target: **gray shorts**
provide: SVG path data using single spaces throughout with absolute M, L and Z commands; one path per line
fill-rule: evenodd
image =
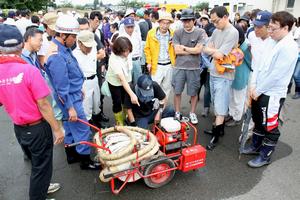
M 181 94 L 183 91 L 185 86 L 185 82 L 187 85 L 187 95 L 190 96 L 196 96 L 200 87 L 200 76 L 201 70 L 199 69 L 192 70 L 178 69 L 174 68 L 173 70 L 172 79 L 172 85 L 174 89 L 174 93 L 177 95 Z

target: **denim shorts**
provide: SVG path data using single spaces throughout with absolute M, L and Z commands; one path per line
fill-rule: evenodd
M 232 80 L 211 76 L 210 77 L 210 81 L 211 101 L 212 101 L 215 111 L 215 115 L 218 116 L 225 116 L 228 114 L 230 97 L 230 89 L 232 84 Z
M 190 70 L 182 69 L 178 69 L 174 68 L 173 70 L 172 79 L 172 85 L 174 89 L 174 93 L 177 95 L 181 94 L 183 92 L 185 85 L 186 83 L 187 85 L 187 95 L 190 96 L 196 96 L 200 87 L 200 77 L 201 71 L 200 69 Z

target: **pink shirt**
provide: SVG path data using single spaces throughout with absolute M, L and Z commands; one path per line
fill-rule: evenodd
M 50 90 L 48 86 L 37 68 L 33 66 L 28 64 L 24 64 L 16 62 L 9 62 L 0 64 L 0 105 L 3 104 L 4 108 L 11 118 L 14 124 L 22 125 L 34 122 L 42 118 L 41 112 L 38 110 L 37 100 L 45 97 L 50 94 Z

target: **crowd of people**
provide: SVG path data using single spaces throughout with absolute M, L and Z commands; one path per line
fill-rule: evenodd
M 152 122 L 156 123 L 163 117 L 173 117 L 180 121 L 183 115 L 188 114 L 191 124 L 198 124 L 197 105 L 199 101 L 202 86 L 204 86 L 204 103 L 201 115 L 206 118 L 212 112 L 215 117 L 211 129 L 204 132 L 211 135 L 211 139 L 206 148 L 211 151 L 216 147 L 221 136 L 225 135 L 225 126 L 236 126 L 241 124 L 243 115 L 247 108 L 251 108 L 253 122 L 249 129 L 252 133 L 252 143 L 241 153 L 258 155 L 247 163 L 251 167 L 260 167 L 270 163 L 270 159 L 281 133 L 278 128 L 280 111 L 290 90 L 295 81 L 295 92 L 292 99 L 300 99 L 300 64 L 299 60 L 300 34 L 297 19 L 285 11 L 273 13 L 256 9 L 241 16 L 236 14 L 234 20 L 230 20 L 226 7 L 219 6 L 212 9 L 209 14 L 206 10 L 198 14 L 191 9 L 168 12 L 164 9 L 157 11 L 142 8 L 116 12 L 108 11 L 104 13 L 93 11 L 82 16 L 75 11 L 65 14 L 60 11 L 44 13 L 40 11 L 36 14 L 24 10 L 18 11 L 10 10 L 7 15 L 0 18 L 0 101 L 13 122 L 16 136 L 26 158 L 32 161 L 29 199 L 45 199 L 48 193 L 57 191 L 61 186 L 57 183 L 50 183 L 52 172 L 52 153 L 53 149 L 52 132 L 55 138 L 54 144 L 64 143 L 66 145 L 81 141 L 90 141 L 91 133 L 90 127 L 78 122 L 78 118 L 84 120 L 102 129 L 110 119 L 104 113 L 104 98 L 110 98 L 116 125 L 138 126 L 147 129 Z M 65 148 L 68 164 L 79 162 L 81 169 L 99 169 L 100 165 L 91 158 L 91 148 L 85 144 Z M 185 88 L 190 107 L 189 113 L 182 113 L 182 94 Z

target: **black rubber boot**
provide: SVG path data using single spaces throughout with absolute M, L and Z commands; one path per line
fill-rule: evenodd
M 92 123 L 90 124 L 92 124 L 97 127 L 101 129 L 101 128 L 105 128 L 105 127 L 101 122 L 100 117 L 100 113 L 97 115 L 92 115 L 92 119 L 88 121 Z
M 252 155 L 259 154 L 261 146 L 262 146 L 262 142 L 264 138 L 264 135 L 258 133 L 254 131 L 253 132 L 252 141 L 251 145 L 245 148 L 241 153 L 243 154 Z
M 80 168 L 83 170 L 99 170 L 101 167 L 100 163 L 97 163 L 91 160 L 90 155 L 79 155 L 80 157 Z
M 223 137 L 225 134 L 224 127 L 225 129 L 225 121 L 221 126 L 220 124 L 221 128 L 220 131 L 220 135 L 219 136 Z M 211 130 L 204 130 L 204 133 L 209 135 L 213 135 L 213 134 L 214 124 Z
M 79 155 L 76 150 L 76 147 L 74 146 L 72 147 L 65 147 L 66 157 L 67 155 L 67 160 L 68 164 L 71 164 L 79 162 Z
M 213 150 L 215 148 L 217 143 L 219 139 L 220 133 L 222 129 L 222 123 L 221 125 L 215 126 L 213 128 L 212 133 L 212 137 L 209 144 L 206 147 L 207 150 Z
M 225 120 L 221 126 L 220 131 L 220 135 L 221 137 L 225 135 Z
M 102 112 L 100 112 L 100 113 L 96 115 L 92 115 L 92 119 L 95 121 L 104 122 L 109 122 L 109 118 Z

